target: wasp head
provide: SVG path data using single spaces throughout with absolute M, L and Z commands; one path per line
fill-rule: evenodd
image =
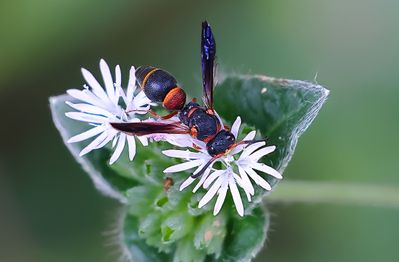
M 227 152 L 228 149 L 235 144 L 235 139 L 234 135 L 230 132 L 226 130 L 221 130 L 214 138 L 207 143 L 207 149 L 208 153 L 212 156 L 214 156 Z

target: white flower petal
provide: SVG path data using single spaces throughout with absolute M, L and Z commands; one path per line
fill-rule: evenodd
M 187 187 L 187 186 L 191 185 L 194 180 L 195 182 L 195 179 L 190 176 L 181 184 L 181 185 L 179 189 L 181 191 Z
M 107 122 L 107 118 L 106 118 L 102 116 L 88 114 L 80 112 L 68 112 L 64 114 L 70 118 L 75 120 L 87 122 L 94 123 L 99 123 L 101 124 Z
M 276 147 L 274 146 L 267 146 L 269 147 L 265 147 L 257 151 L 249 156 L 250 159 L 256 162 L 260 160 L 259 159 L 266 155 L 271 153 L 275 151 Z
M 69 105 L 71 107 L 79 111 L 91 114 L 100 115 L 106 116 L 107 117 L 112 118 L 115 116 L 103 108 L 102 108 L 88 104 L 78 103 L 80 104 L 75 104 L 68 101 L 64 102 Z
M 98 149 L 101 148 L 110 142 L 118 133 L 118 132 L 110 128 L 108 129 L 104 132 L 105 134 L 106 132 L 107 136 L 102 142 L 97 145 L 94 149 Z
M 119 65 L 116 65 L 115 70 L 115 87 L 121 87 L 121 70 Z
M 136 153 L 136 144 L 135 140 L 133 136 L 127 136 L 128 147 L 129 155 L 129 159 L 132 161 L 133 160 Z
M 270 167 L 265 164 L 261 163 L 253 163 L 251 166 L 251 168 L 255 169 L 268 174 L 278 179 L 282 179 L 282 177 L 280 173 L 274 169 Z
M 82 68 L 81 71 L 84 78 L 87 84 L 92 88 L 92 92 L 105 103 L 109 103 L 110 101 L 107 95 L 102 87 L 91 73 L 92 72 L 90 72 L 84 68 Z
M 269 183 L 255 172 L 252 168 L 248 167 L 243 169 L 245 170 L 245 172 L 253 179 L 255 183 L 259 185 L 265 189 L 269 191 L 272 189 Z
M 231 128 L 231 132 L 237 140 L 238 137 L 238 134 L 241 123 L 241 118 L 238 116 L 234 122 Z
M 77 99 L 82 101 L 99 107 L 106 108 L 107 108 L 107 104 L 103 101 L 98 98 L 97 98 L 94 96 L 88 95 L 92 92 L 87 92 L 87 90 L 80 90 L 74 89 L 70 89 L 66 91 L 69 95 Z
M 218 191 L 218 197 L 214 207 L 213 215 L 217 215 L 220 211 L 222 207 L 227 193 L 229 181 L 228 180 L 228 179 L 227 175 L 223 177 L 223 181 L 221 186 L 219 190 Z
M 131 102 L 133 100 L 133 96 L 134 92 L 136 89 L 136 83 L 135 68 L 133 65 L 130 69 L 129 74 L 129 78 L 126 95 L 127 101 L 127 103 Z
M 243 140 L 245 141 L 252 140 L 254 139 L 256 135 L 256 131 L 254 130 L 252 131 L 245 136 Z
M 98 143 L 99 144 L 107 138 L 107 134 L 105 131 L 98 136 L 88 145 L 80 152 L 79 156 L 82 156 L 88 153 L 97 147 Z
M 239 160 L 244 159 L 246 158 L 256 150 L 261 147 L 265 145 L 267 143 L 263 142 L 258 142 L 253 144 L 252 144 L 245 148 L 241 155 L 240 154 Z
M 104 59 L 101 59 L 100 62 L 100 69 L 103 79 L 105 86 L 106 91 L 108 95 L 108 96 L 113 103 L 116 104 L 115 91 L 111 73 L 109 68 L 107 64 Z
M 239 191 L 237 187 L 233 176 L 230 176 L 228 180 L 228 183 L 233 200 L 237 211 L 240 216 L 243 216 L 244 214 L 244 209 L 243 205 Z
M 208 177 L 204 182 L 203 188 L 204 187 L 206 190 L 212 182 L 217 178 L 221 176 L 225 171 L 226 173 L 226 170 L 218 170 L 214 171 L 212 174 L 211 173 Z
M 198 190 L 207 178 L 209 175 L 211 171 L 210 167 L 209 169 L 206 169 L 202 175 L 200 180 L 195 187 L 194 186 L 193 193 L 194 193 Z
M 142 136 L 137 136 L 137 139 L 140 141 L 143 146 L 148 146 L 148 141 L 146 137 Z
M 90 129 L 84 132 L 74 136 L 70 138 L 67 142 L 69 143 L 73 143 L 82 141 L 97 135 L 102 132 L 106 129 L 106 127 L 105 125 L 101 125 Z
M 234 173 L 233 174 L 234 178 L 239 187 L 243 188 L 244 191 L 246 195 L 249 202 L 251 201 L 251 194 L 248 190 L 244 184 L 244 183 L 241 177 L 238 175 Z
M 113 139 L 111 148 L 112 147 L 113 149 L 115 147 L 118 140 L 119 136 L 115 136 Z
M 252 195 L 254 195 L 254 188 L 247 174 L 242 167 L 238 165 L 239 172 L 242 180 L 242 187 Z
M 198 207 L 200 208 L 204 206 L 206 204 L 212 199 L 219 189 L 223 181 L 223 179 L 220 175 L 219 177 L 208 191 L 203 197 L 200 201 Z
M 194 160 L 178 164 L 172 166 L 165 169 L 164 172 L 165 173 L 172 173 L 179 172 L 190 169 L 197 166 L 201 165 L 202 161 L 201 159 L 197 159 L 199 160 Z
M 111 157 L 109 162 L 111 166 L 117 159 L 118 159 L 123 151 L 126 141 L 126 134 L 122 133 L 120 133 L 118 143 L 114 152 Z
M 201 157 L 202 156 L 197 153 L 186 150 L 165 150 L 161 152 L 163 153 L 163 154 L 169 157 L 181 158 L 188 159 L 197 159 Z

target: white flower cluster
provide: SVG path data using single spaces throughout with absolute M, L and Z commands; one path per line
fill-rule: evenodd
M 95 139 L 80 152 L 80 157 L 96 149 L 101 148 L 112 141 L 112 147 L 115 149 L 110 159 L 110 164 L 113 164 L 120 156 L 127 142 L 130 160 L 133 160 L 136 153 L 136 144 L 134 136 L 129 136 L 111 127 L 110 122 L 137 122 L 141 120 L 136 117 L 136 114 L 145 114 L 149 110 L 151 101 L 146 97 L 143 91 L 139 91 L 135 96 L 136 86 L 135 68 L 131 66 L 126 93 L 121 86 L 121 71 L 118 64 L 115 68 L 115 82 L 114 82 L 109 68 L 106 62 L 102 59 L 100 62 L 100 68 L 105 88 L 105 90 L 102 86 L 88 70 L 82 68 L 82 73 L 87 85 L 84 85 L 84 90 L 73 89 L 67 90 L 68 95 L 80 101 L 76 103 L 66 102 L 69 106 L 78 111 L 65 113 L 67 117 L 88 123 L 94 127 L 69 139 L 68 143 L 78 142 L 95 137 Z M 148 145 L 147 137 L 136 137 L 143 145 Z
M 254 188 L 252 184 L 251 179 L 258 185 L 267 190 L 271 190 L 270 184 L 262 177 L 255 170 L 268 174 L 278 179 L 282 179 L 281 174 L 274 169 L 264 164 L 258 162 L 262 157 L 274 151 L 276 146 L 265 146 L 266 142 L 259 142 L 248 145 L 246 144 L 239 145 L 229 152 L 212 163 L 205 171 L 200 178 L 193 190 L 194 194 L 201 186 L 208 191 L 199 202 L 199 208 L 203 207 L 217 194 L 217 198 L 213 214 L 217 215 L 221 209 L 229 188 L 236 208 L 239 215 L 244 216 L 244 209 L 240 193 L 238 187 L 242 188 L 249 202 L 254 194 Z M 208 153 L 205 147 L 199 149 L 197 144 L 197 152 L 186 150 L 166 150 L 162 152 L 169 157 L 182 158 L 185 162 L 170 167 L 164 170 L 165 173 L 173 173 L 195 168 L 194 175 L 200 171 L 212 157 Z M 241 122 L 241 120 L 239 116 L 233 124 L 231 131 L 237 139 Z M 181 191 L 196 180 L 190 176 L 180 186 Z M 256 131 L 252 131 L 243 139 L 244 141 L 255 139 Z M 222 162 L 223 169 L 216 169 L 212 166 L 217 162 Z
M 130 136 L 113 128 L 109 123 L 120 122 L 124 123 L 141 121 L 135 114 L 146 114 L 152 104 L 142 90 L 136 91 L 136 85 L 135 68 L 131 66 L 126 93 L 122 87 L 120 66 L 115 66 L 115 82 L 106 61 L 100 60 L 100 68 L 105 89 L 88 70 L 82 68 L 82 74 L 87 83 L 83 90 L 73 89 L 67 90 L 68 94 L 79 102 L 65 102 L 71 107 L 77 111 L 65 113 L 67 117 L 80 121 L 87 122 L 92 128 L 69 139 L 67 143 L 73 143 L 95 138 L 79 153 L 82 156 L 96 149 L 102 148 L 111 141 L 114 151 L 110 159 L 110 164 L 114 163 L 120 156 L 127 142 L 129 159 L 133 160 L 136 153 L 136 137 L 144 146 L 148 145 L 148 141 L 166 141 L 175 146 L 186 148 L 191 148 L 196 151 L 184 150 L 166 150 L 162 152 L 167 156 L 182 159 L 186 161 L 163 170 L 167 173 L 174 173 L 196 168 L 193 175 L 201 171 L 212 158 L 208 153 L 204 142 L 197 140 L 186 134 L 156 134 L 145 136 Z M 239 215 L 244 216 L 244 209 L 239 190 L 241 187 L 249 202 L 254 194 L 254 189 L 251 180 L 266 190 L 271 190 L 269 183 L 255 171 L 268 174 L 278 179 L 282 178 L 279 172 L 258 161 L 264 156 L 274 151 L 276 146 L 265 146 L 266 142 L 258 142 L 251 144 L 240 144 L 210 164 L 199 179 L 193 190 L 195 192 L 202 187 L 208 191 L 199 202 L 199 208 L 203 207 L 217 194 L 217 198 L 214 210 L 214 215 L 218 214 L 221 209 L 229 188 L 236 208 Z M 232 133 L 237 139 L 241 123 L 240 117 L 238 117 L 231 128 Z M 193 183 L 196 179 L 190 176 L 180 185 L 180 191 Z M 252 131 L 244 139 L 245 141 L 254 140 L 257 131 Z M 212 168 L 216 162 L 222 163 L 222 169 Z M 174 122 L 179 121 L 178 117 L 172 117 L 169 121 Z M 154 121 L 152 118 L 144 121 Z

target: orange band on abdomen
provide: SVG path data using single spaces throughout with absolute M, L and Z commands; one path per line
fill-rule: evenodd
M 145 85 L 148 79 L 154 72 L 158 70 L 158 68 L 155 68 L 152 70 L 145 76 L 141 85 L 141 89 L 144 90 Z
M 180 87 L 176 86 L 168 92 L 163 100 L 163 105 L 166 109 L 171 110 L 181 110 L 183 107 L 185 103 L 186 99 L 186 95 L 185 93 Z

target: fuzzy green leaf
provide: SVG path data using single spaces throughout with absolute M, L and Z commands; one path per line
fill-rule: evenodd
M 217 111 L 228 123 L 232 123 L 237 116 L 241 116 L 243 122 L 252 126 L 261 132 L 261 137 L 267 137 L 268 144 L 277 146 L 276 151 L 264 158 L 263 162 L 271 166 L 282 173 L 287 166 L 293 154 L 299 138 L 302 133 L 307 129 L 318 113 L 327 98 L 329 91 L 323 87 L 317 84 L 303 81 L 294 80 L 280 79 L 264 76 L 246 76 L 238 75 L 225 78 L 215 90 L 215 107 Z M 258 202 L 265 193 L 257 187 L 254 203 Z M 273 186 L 279 181 L 271 176 L 265 176 L 269 183 Z
M 73 110 L 64 103 L 72 98 L 65 95 L 51 98 L 50 103 L 54 122 L 66 145 L 76 159 L 88 173 L 99 191 L 126 204 L 126 210 L 120 216 L 121 224 L 119 229 L 124 256 L 127 260 L 142 261 L 250 261 L 264 244 L 269 224 L 269 214 L 257 205 L 266 191 L 255 186 L 256 195 L 250 205 L 243 196 L 246 215 L 243 219 L 235 213 L 234 205 L 229 193 L 220 214 L 213 217 L 212 212 L 215 199 L 199 210 L 198 202 L 206 191 L 201 188 L 195 195 L 188 189 L 180 192 L 179 187 L 182 182 L 191 172 L 184 172 L 170 175 L 175 184 L 165 191 L 163 169 L 177 163 L 175 159 L 168 158 L 161 154 L 161 150 L 173 147 L 165 143 L 154 143 L 144 148 L 137 142 L 137 153 L 134 161 L 129 161 L 126 152 L 111 167 L 108 163 L 112 151 L 107 147 L 100 150 L 95 150 L 83 157 L 79 157 L 79 153 L 88 142 L 70 144 L 66 143 L 69 138 L 89 128 L 86 124 L 67 118 L 64 113 Z M 215 100 L 216 110 L 227 123 L 232 123 L 237 116 L 241 116 L 244 128 L 248 129 L 248 125 L 260 130 L 262 136 L 269 136 L 269 144 L 277 145 L 277 151 L 262 160 L 282 173 L 291 158 L 299 137 L 314 119 L 328 95 L 328 91 L 321 86 L 311 83 L 299 81 L 277 79 L 261 76 L 233 76 L 223 80 L 215 92 Z M 269 176 L 263 176 L 274 186 L 277 181 Z
M 226 237 L 221 261 L 250 261 L 257 254 L 264 244 L 269 226 L 269 217 L 268 212 L 259 207 L 252 210 L 252 214 L 248 215 L 244 218 L 237 218 L 232 220 L 231 227 L 227 236 Z

